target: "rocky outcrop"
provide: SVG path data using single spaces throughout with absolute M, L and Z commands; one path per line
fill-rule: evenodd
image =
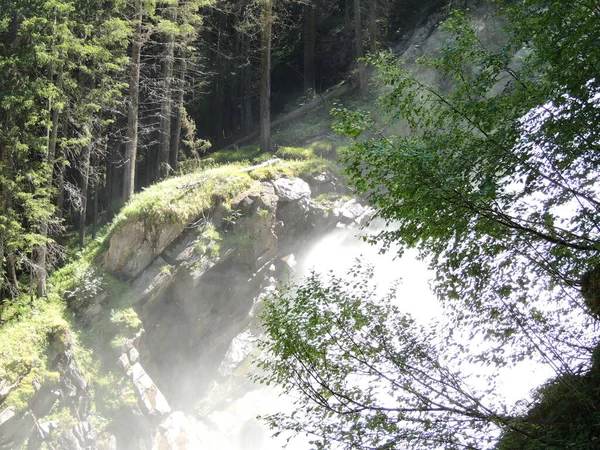
M 118 382 L 115 418 L 110 434 L 96 430 L 88 382 L 76 364 L 66 336 L 57 336 L 52 346 L 51 367 L 60 375 L 57 385 L 40 384 L 27 409 L 18 412 L 11 408 L 0 409 L 0 450 L 16 448 L 26 442 L 30 449 L 39 448 L 44 441 L 65 449 L 116 449 L 178 450 L 203 448 L 202 436 L 197 433 L 202 428 L 188 412 L 195 409 L 200 414 L 200 399 L 235 391 L 240 376 L 246 371 L 261 332 L 256 319 L 262 307 L 263 299 L 274 290 L 278 279 L 287 276 L 311 239 L 335 226 L 358 226 L 370 212 L 358 202 L 341 197 L 348 191 L 337 177 L 326 171 L 306 179 L 282 178 L 267 182 L 257 182 L 232 200 L 229 207 L 214 208 L 212 215 L 197 218 L 190 223 L 171 223 L 160 229 L 146 223 L 127 223 L 112 234 L 101 260 L 105 271 L 126 282 L 127 289 L 119 289 L 126 300 L 113 298 L 115 294 L 104 286 L 101 274 L 89 272 L 84 283 L 69 293 L 69 304 L 82 326 L 102 330 L 103 339 L 114 342 L 104 350 L 113 363 Z M 66 428 L 55 421 L 43 419 L 56 404 L 69 408 L 76 422 Z M 135 309 L 133 324 L 124 316 L 115 316 L 114 305 L 125 302 Z M 14 387 L 0 381 L 0 401 Z M 320 203 L 315 200 L 314 192 L 332 194 Z
M 257 182 L 249 189 L 233 199 L 229 211 L 202 218 L 199 226 L 186 228 L 150 260 L 148 251 L 143 253 L 145 269 L 134 276 L 131 282 L 131 301 L 144 325 L 144 334 L 134 349 L 141 348 L 142 358 L 131 359 L 131 348 L 124 350 L 119 359 L 119 366 L 133 379 L 141 410 L 148 417 L 169 417 L 170 409 L 192 409 L 217 380 L 234 375 L 253 352 L 260 332 L 255 319 L 261 308 L 262 299 L 274 289 L 278 279 L 290 271 L 296 255 L 301 252 L 312 238 L 335 226 L 354 226 L 362 222 L 369 212 L 355 200 L 344 200 L 339 193 L 320 203 L 314 199 L 313 193 L 347 192 L 340 180 L 328 171 L 304 179 L 281 178 L 268 182 Z M 120 278 L 130 278 L 134 273 L 127 264 L 106 264 L 105 268 Z M 109 247 L 121 244 L 125 237 L 111 239 L 104 262 L 120 252 Z M 163 434 L 161 443 L 172 440 Z M 140 238 L 130 237 L 131 242 L 140 242 Z M 141 235 L 148 234 L 139 229 Z
M 26 442 L 26 449 L 38 449 L 44 441 L 53 438 L 60 444 L 60 448 L 68 450 L 77 450 L 81 449 L 92 450 L 110 449 L 115 437 L 97 432 L 87 420 L 93 417 L 88 382 L 75 361 L 69 334 L 62 330 L 49 337 L 48 359 L 51 371 L 58 373 L 58 383 L 33 380 L 34 395 L 30 399 L 26 408 L 18 412 L 12 407 L 8 407 L 0 411 L 0 450 L 20 448 Z M 52 408 L 69 408 L 73 418 L 78 421 L 75 425 L 61 432 L 56 436 L 57 423 L 53 421 L 44 422 L 42 418 L 48 414 Z
M 134 279 L 159 255 L 178 237 L 188 224 L 182 223 L 173 223 L 159 227 L 152 224 L 140 222 L 129 222 L 111 235 L 108 250 L 103 257 L 103 268 L 109 273 L 117 273 L 124 279 Z

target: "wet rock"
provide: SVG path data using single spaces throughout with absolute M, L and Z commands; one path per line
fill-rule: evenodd
M 324 194 L 328 194 L 334 192 L 341 194 L 349 193 L 350 191 L 345 184 L 328 170 L 325 170 L 318 174 L 307 177 L 306 180 L 314 197 Z
M 0 427 L 1 427 L 11 419 L 16 416 L 16 414 L 13 407 L 8 407 L 1 411 L 0 412 Z
M 132 284 L 131 303 L 134 304 L 141 302 L 151 301 L 161 294 L 174 278 L 176 273 L 176 267 L 169 265 L 163 258 L 159 256 L 152 263 Z
M 66 450 L 87 450 L 91 448 L 95 448 L 94 441 L 95 443 L 96 435 L 92 427 L 88 422 L 84 421 L 79 423 L 73 427 L 63 432 L 59 438 L 60 448 Z
M 225 376 L 231 375 L 239 366 L 254 350 L 256 348 L 257 336 L 254 336 L 250 330 L 247 330 L 235 336 L 220 366 L 218 371 L 220 375 Z
M 307 198 L 302 198 L 297 201 L 285 203 L 278 209 L 277 219 L 282 221 L 284 224 L 284 232 L 288 233 L 291 229 L 296 227 L 300 224 L 306 222 L 310 208 L 310 200 Z
M 0 380 L 0 404 L 3 404 L 2 403 L 11 391 L 15 388 L 17 384 L 16 383 L 12 384 L 11 384 L 6 380 Z
M 48 438 L 57 427 L 58 427 L 59 423 L 56 419 L 52 421 L 46 422 L 42 422 L 38 423 L 38 429 L 41 433 L 44 439 Z
M 189 419 L 180 411 L 176 411 L 168 416 L 159 426 L 155 435 L 152 450 L 197 450 L 202 448 L 201 442 L 196 434 L 194 425 L 190 423 Z
M 137 347 L 140 343 L 140 341 L 145 332 L 145 328 L 140 328 L 136 333 L 136 334 L 131 337 L 127 339 L 121 344 L 120 349 L 119 355 L 124 353 L 128 353 L 132 348 Z
M 143 410 L 148 416 L 157 417 L 163 416 L 170 413 L 171 409 L 166 399 L 159 389 L 144 369 L 139 362 L 132 366 L 131 371 L 131 379 L 133 383 Z
M 129 354 L 129 361 L 133 364 L 135 364 L 139 359 L 139 355 L 140 357 L 138 350 L 134 347 L 130 349 Z
M 125 373 L 130 374 L 131 365 L 127 354 L 123 353 L 118 359 L 118 363 Z
M 16 448 L 20 448 L 23 442 L 31 436 L 34 430 L 34 422 L 31 414 L 25 413 L 17 414 L 11 406 L 0 411 L 0 450 L 12 450 Z
M 276 256 L 278 249 L 278 237 L 275 232 L 277 203 L 278 198 L 275 194 L 275 189 L 271 183 L 262 183 L 234 199 L 232 206 L 241 216 L 234 223 L 233 237 L 237 246 L 236 253 L 232 257 L 236 262 L 247 266 L 254 271 Z
M 354 223 L 358 225 L 362 225 L 366 223 L 371 216 L 373 211 L 369 208 L 359 203 L 357 199 L 352 199 L 333 209 L 333 214 L 339 223 L 346 225 Z

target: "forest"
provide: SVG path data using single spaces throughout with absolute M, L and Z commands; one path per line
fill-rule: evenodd
M 599 342 L 600 298 L 600 159 L 600 8 L 595 0 L 420 0 L 0 0 L 0 448 L 176 449 L 171 430 L 193 450 L 211 433 L 200 412 L 219 389 L 237 392 L 249 373 L 255 383 L 277 387 L 294 400 L 292 413 L 280 411 L 261 418 L 277 436 L 308 436 L 310 449 L 597 449 L 600 433 Z M 314 236 L 339 228 L 355 230 L 379 219 L 387 226 L 361 239 L 399 257 L 412 251 L 430 267 L 430 286 L 444 314 L 437 322 L 423 325 L 397 306 L 394 288 L 384 295 L 374 283 L 375 270 L 360 258 L 344 277 L 313 273 L 296 283 L 279 283 Z M 527 362 L 545 367 L 553 374 L 526 398 L 508 405 L 497 391 L 499 374 Z M 245 336 L 239 361 L 233 345 Z M 485 375 L 469 374 L 476 365 Z
M 1 112 L 0 151 L 1 234 L 0 239 L 0 296 L 7 299 L 31 288 L 44 296 L 47 270 L 60 259 L 60 237 L 66 230 L 79 229 L 79 244 L 83 246 L 88 223 L 94 235 L 99 223 L 109 221 L 133 193 L 171 175 L 193 168 L 205 152 L 225 146 L 259 129 L 263 151 L 271 150 L 270 121 L 333 87 L 353 79 L 354 61 L 365 54 L 390 45 L 419 21 L 420 14 L 440 6 L 442 2 L 344 1 L 331 2 L 211 1 L 192 0 L 170 1 L 40 1 L 28 2 L 3 0 L 0 15 Z M 365 69 L 361 64 L 361 80 L 364 85 Z

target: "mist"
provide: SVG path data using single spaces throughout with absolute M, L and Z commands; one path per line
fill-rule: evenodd
M 393 247 L 383 254 L 379 246 L 366 243 L 361 237 L 367 234 L 374 234 L 382 229 L 382 223 L 376 223 L 367 229 L 337 228 L 316 239 L 296 256 L 285 258 L 292 267 L 289 274 L 292 281 L 299 282 L 311 271 L 323 274 L 331 272 L 338 276 L 344 276 L 356 260 L 373 265 L 375 281 L 383 296 L 394 284 L 396 288 L 395 303 L 402 311 L 411 314 L 419 323 L 426 324 L 435 321 L 439 329 L 441 341 L 445 326 L 443 309 L 430 288 L 429 282 L 433 274 L 428 268 L 427 262 L 419 259 L 416 252 L 411 250 L 398 257 L 397 252 Z M 213 394 L 220 391 L 216 381 L 211 398 L 205 398 L 205 413 L 199 417 L 196 427 L 199 441 L 208 448 L 225 448 L 235 450 L 271 450 L 283 448 L 288 436 L 272 437 L 273 433 L 257 416 L 293 410 L 293 398 L 283 395 L 276 389 L 253 384 L 249 379 L 252 368 L 246 364 L 247 372 L 240 376 L 231 376 L 224 384 L 221 396 Z M 529 362 L 524 362 L 513 367 L 500 370 L 494 369 L 498 378 L 499 391 L 495 393 L 510 406 L 514 406 L 517 401 L 530 398 L 530 391 L 550 377 L 552 373 L 547 367 Z M 291 439 L 287 448 L 297 450 L 309 448 L 310 437 L 299 435 Z M 486 374 L 486 370 L 473 366 L 459 368 L 466 375 Z M 486 387 L 484 378 L 474 387 L 482 389 Z M 472 375 L 473 380 L 480 379 Z

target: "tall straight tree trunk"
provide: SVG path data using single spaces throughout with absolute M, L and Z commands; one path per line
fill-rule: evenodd
M 88 125 L 84 125 L 84 133 L 88 141 L 84 147 L 81 164 L 81 185 L 82 205 L 79 226 L 79 244 L 82 249 L 84 247 L 85 235 L 85 230 L 88 202 L 90 165 L 92 142 L 92 136 Z
M 271 147 L 270 109 L 271 79 L 270 81 L 271 63 L 272 5 L 272 0 L 263 0 L 261 14 L 261 46 L 260 69 L 260 144 L 261 152 L 269 152 Z
M 57 174 L 57 218 L 62 219 L 64 214 L 65 194 L 65 184 L 64 180 L 65 168 L 63 164 L 58 165 Z
M 172 129 L 170 150 L 169 163 L 173 171 L 177 171 L 178 157 L 180 146 L 183 108 L 184 106 L 184 97 L 186 84 L 185 79 L 186 79 L 187 65 L 185 50 L 182 50 L 182 54 L 177 64 L 176 76 L 177 82 L 177 88 L 173 110 L 172 123 Z
M 222 55 L 224 35 L 224 31 L 226 24 L 226 20 L 225 13 L 220 12 L 219 15 L 214 57 L 216 70 L 217 74 L 214 78 L 212 104 L 212 115 L 214 122 L 213 135 L 217 141 L 223 140 L 224 130 L 224 95 L 225 73 L 227 69 L 227 64 Z
M 239 129 L 241 121 L 240 88 L 240 77 L 236 75 L 238 74 L 237 68 L 240 62 L 240 56 L 231 59 L 229 70 L 229 110 L 230 120 L 229 135 L 235 135 Z M 235 43 L 234 47 L 237 56 L 242 54 L 242 41 L 238 33 L 235 33 Z
M 316 75 L 315 66 L 316 31 L 316 14 L 317 16 L 316 6 L 312 5 L 304 5 L 304 31 L 303 35 L 304 43 L 304 93 L 314 93 L 316 85 L 315 82 Z
M 99 201 L 100 179 L 100 166 L 101 158 L 99 154 L 94 154 L 92 158 L 92 167 L 96 169 L 97 172 L 93 178 L 93 193 L 92 197 L 93 199 L 92 222 L 92 239 L 96 238 L 98 223 Z M 107 151 L 108 144 L 108 140 L 104 140 L 103 154 L 106 155 Z
M 349 34 L 352 27 L 351 26 L 351 16 L 350 11 L 351 9 L 350 4 L 351 0 L 345 0 L 344 3 L 344 31 Z
M 362 32 L 361 9 L 360 0 L 354 0 L 354 19 L 355 35 L 356 55 L 357 59 L 364 58 L 364 52 L 362 38 Z M 360 89 L 362 93 L 366 92 L 367 88 L 367 76 L 366 67 L 364 61 L 358 61 L 359 81 Z
M 249 57 L 242 67 L 242 78 L 243 100 L 242 108 L 244 112 L 243 128 L 246 133 L 251 133 L 253 126 L 252 101 L 252 96 L 253 92 L 252 87 L 252 67 L 250 58 Z M 245 50 L 242 54 L 249 55 L 250 49 L 250 38 L 247 37 L 244 44 Z
M 121 181 L 123 177 L 119 177 L 114 173 L 116 172 L 115 163 L 119 147 L 119 143 L 112 137 L 108 137 L 107 150 L 105 156 L 105 162 L 106 184 L 105 190 L 106 200 L 106 217 L 108 221 L 112 220 L 115 212 L 113 205 L 114 193 L 119 191 L 114 186 Z
M 377 50 L 377 5 L 377 0 L 371 0 L 369 15 L 369 38 L 370 52 L 374 54 Z
M 161 109 L 159 135 L 159 178 L 166 178 L 169 174 L 170 170 L 169 161 L 170 153 L 171 131 L 172 97 L 171 87 L 173 72 L 174 50 L 174 36 L 170 33 L 168 33 L 165 54 L 162 63 L 162 81 L 163 89 L 161 103 Z
M 54 177 L 54 164 L 56 157 L 56 151 L 58 132 L 60 111 L 57 107 L 50 105 L 51 117 L 51 124 L 48 130 L 47 146 L 46 151 L 46 163 L 48 166 L 48 174 L 47 187 L 50 192 L 52 188 Z M 36 264 L 37 284 L 37 296 L 46 296 L 47 260 L 47 247 L 46 243 L 41 243 L 37 250 Z M 39 232 L 43 239 L 48 238 L 48 222 L 44 219 L 40 225 Z M 62 87 L 62 66 L 58 71 L 56 84 L 59 89 Z M 50 75 L 51 80 L 54 77 L 53 70 Z
M 135 13 L 134 18 L 136 24 L 132 40 L 132 51 L 129 72 L 129 92 L 127 134 L 125 157 L 123 185 L 123 199 L 125 203 L 130 199 L 134 192 L 138 141 L 138 123 L 139 101 L 139 87 L 141 60 L 143 8 L 142 0 L 135 0 Z

